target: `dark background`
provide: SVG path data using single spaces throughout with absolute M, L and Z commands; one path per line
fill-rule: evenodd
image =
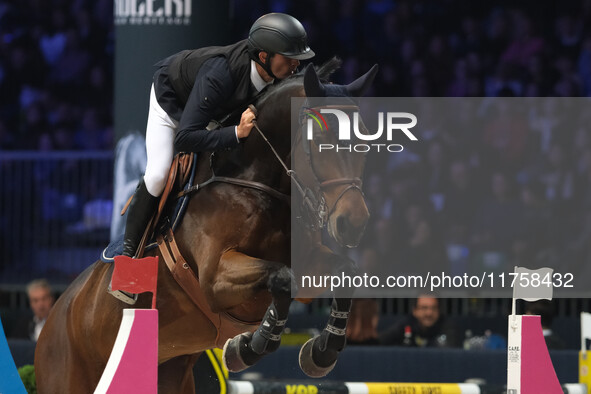
M 81 267 L 64 268 L 65 252 L 88 248 L 77 260 L 89 263 L 108 239 L 108 217 L 102 227 L 88 227 L 84 210 L 89 202 L 109 202 L 112 195 L 112 151 L 119 135 L 114 128 L 143 130 L 151 69 L 156 52 L 149 49 L 160 33 L 147 27 L 145 36 L 134 31 L 126 40 L 128 61 L 120 63 L 112 0 L 25 0 L 0 2 L 0 303 L 10 314 L 27 308 L 23 284 L 40 275 L 51 279 L 59 293 L 75 276 Z M 362 247 L 356 252 L 361 264 L 372 260 L 371 249 L 393 257 L 401 264 L 411 265 L 426 259 L 447 264 L 457 253 L 471 260 L 483 257 L 476 252 L 488 252 L 513 264 L 534 266 L 545 259 L 560 259 L 580 267 L 588 267 L 591 254 L 591 134 L 587 117 L 575 123 L 561 117 L 560 107 L 550 106 L 528 114 L 519 113 L 489 130 L 474 129 L 467 135 L 458 135 L 456 129 L 434 126 L 420 137 L 421 144 L 392 160 L 384 176 L 365 178 L 365 192 L 373 215 Z M 192 7 L 197 24 L 213 34 L 207 37 L 186 35 L 186 47 L 226 43 L 246 37 L 253 20 L 269 11 L 290 12 L 305 25 L 318 64 L 337 54 L 344 63 L 332 79 L 338 83 L 350 82 L 378 62 L 381 68 L 370 95 L 388 97 L 589 97 L 591 85 L 591 1 L 504 1 L 430 0 L 256 1 L 236 0 L 227 4 L 227 24 L 208 14 L 207 8 Z M 467 304 L 450 301 L 443 306 L 447 313 L 458 316 L 507 316 L 508 300 L 480 300 Z M 558 315 L 575 319 L 579 311 L 588 309 L 588 300 L 560 300 Z M 408 313 L 408 304 L 383 301 L 382 314 Z M 90 159 L 88 175 L 80 174 L 80 159 Z M 170 49 L 159 47 L 159 51 L 171 53 L 181 48 L 178 42 L 171 39 Z M 442 196 L 449 202 L 440 210 L 434 202 L 433 195 Z M 110 216 L 110 209 L 101 209 L 96 220 Z M 131 106 L 126 112 L 116 114 L 122 102 Z M 577 321 L 572 321 L 564 332 L 575 332 Z M 327 306 L 320 304 L 305 310 L 311 313 Z M 134 50 L 145 45 L 147 53 L 136 54 Z M 77 233 L 75 225 L 82 222 L 87 226 Z M 128 81 L 138 91 L 124 89 Z M 125 68 L 126 74 L 115 74 L 118 67 Z

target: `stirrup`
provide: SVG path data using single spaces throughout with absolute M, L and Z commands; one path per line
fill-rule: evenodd
M 121 290 L 117 290 L 113 291 L 111 287 L 111 286 L 110 282 L 108 288 L 108 293 L 110 294 L 121 301 L 126 303 L 130 305 L 134 305 L 136 302 L 138 298 L 138 294 L 129 293 Z

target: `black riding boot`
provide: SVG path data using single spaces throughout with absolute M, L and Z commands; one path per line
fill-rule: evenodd
M 124 242 L 122 255 L 130 257 L 135 257 L 139 244 L 150 219 L 153 215 L 159 199 L 151 195 L 148 191 L 142 178 L 135 192 L 128 209 L 124 238 Z

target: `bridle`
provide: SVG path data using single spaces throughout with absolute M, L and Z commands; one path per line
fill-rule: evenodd
M 335 209 L 338 203 L 349 190 L 357 190 L 361 193 L 362 180 L 358 177 L 352 178 L 339 178 L 320 181 L 314 169 L 310 148 L 311 142 L 303 139 L 304 149 L 314 180 L 314 188 L 307 187 L 301 180 L 295 170 L 290 169 L 254 119 L 253 126 L 268 146 L 275 157 L 292 181 L 301 199 L 300 211 L 307 227 L 314 230 L 322 229 L 327 225 L 328 219 Z M 220 182 L 251 188 L 262 191 L 286 203 L 291 205 L 291 196 L 275 189 L 263 183 L 231 177 L 217 176 L 213 170 L 213 154 L 209 164 L 213 175 L 202 183 L 189 187 L 181 192 L 176 196 L 179 198 L 194 192 L 211 183 Z M 327 204 L 325 196 L 326 190 L 337 186 L 345 186 L 330 209 Z M 350 109 L 359 109 L 353 105 L 343 105 L 341 106 L 330 106 L 314 107 L 314 109 L 327 108 Z M 253 112 L 258 113 L 253 105 L 249 105 Z M 297 136 L 292 148 L 292 152 L 297 143 Z M 301 136 L 302 132 L 297 134 Z
M 293 145 L 294 147 L 298 145 L 297 137 L 302 139 L 303 150 L 306 155 L 308 166 L 313 177 L 314 189 L 304 188 L 305 195 L 300 190 L 300 194 L 307 196 L 310 202 L 304 201 L 305 206 L 304 208 L 307 216 L 313 218 L 308 220 L 308 227 L 314 227 L 313 224 L 318 228 L 322 228 L 326 226 L 328 219 L 335 210 L 338 203 L 348 191 L 357 190 L 363 195 L 362 188 L 362 181 L 360 177 L 346 178 L 347 177 L 324 180 L 319 179 L 313 162 L 311 150 L 311 141 L 303 137 L 303 129 L 297 135 Z M 307 107 L 319 113 L 321 109 L 359 110 L 358 106 L 354 105 L 325 105 L 321 106 Z M 328 189 L 340 186 L 346 186 L 340 191 L 331 208 L 328 207 L 325 196 Z M 303 115 L 301 112 L 299 124 L 302 129 Z M 317 223 L 313 223 L 315 218 Z

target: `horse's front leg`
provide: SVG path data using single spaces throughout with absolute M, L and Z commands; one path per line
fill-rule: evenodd
M 322 377 L 327 375 L 335 366 L 339 352 L 343 350 L 346 344 L 346 329 L 349 316 L 354 288 L 335 288 L 334 295 L 330 315 L 327 325 L 320 334 L 309 340 L 302 347 L 299 356 L 300 369 L 310 377 Z M 320 264 L 327 264 L 336 268 L 335 272 L 343 272 L 347 275 L 352 276 L 357 273 L 357 267 L 354 261 L 344 256 L 340 256 L 335 254 L 326 247 L 322 247 L 316 255 Z
M 231 251 L 222 255 L 221 266 L 229 269 L 222 269 L 215 287 L 219 289 L 223 287 L 236 290 L 242 290 L 242 294 L 254 296 L 256 292 L 261 290 L 260 285 L 262 280 L 264 288 L 270 292 L 272 300 L 267 309 L 260 325 L 254 333 L 244 333 L 228 340 L 224 346 L 223 353 L 223 360 L 229 371 L 239 372 L 253 365 L 265 355 L 274 351 L 279 347 L 282 333 L 286 322 L 291 301 L 291 288 L 294 283 L 293 275 L 290 268 L 282 264 L 254 258 L 238 252 Z M 234 286 L 223 286 L 224 280 L 228 285 L 233 282 Z M 250 297 L 244 301 L 253 301 Z M 220 278 L 224 279 L 220 283 Z

